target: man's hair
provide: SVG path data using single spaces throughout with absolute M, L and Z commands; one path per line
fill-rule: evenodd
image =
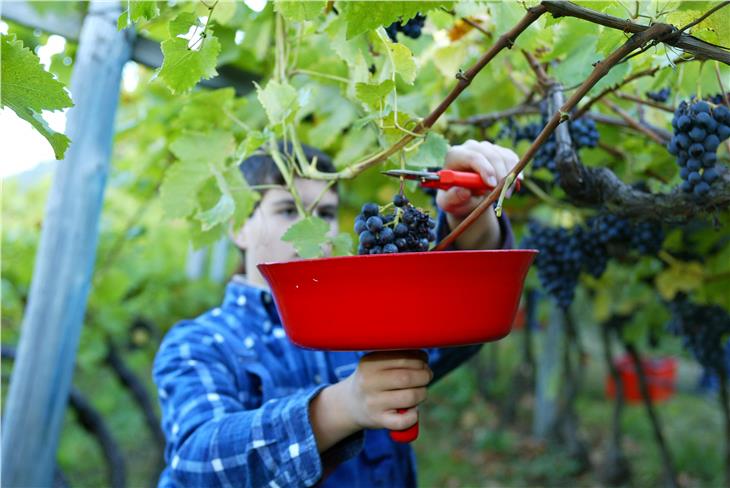
M 285 185 L 284 179 L 269 151 L 267 146 L 261 146 L 254 154 L 242 161 L 239 165 L 241 171 L 248 184 L 252 186 L 261 185 Z M 306 159 L 310 162 L 316 158 L 316 167 L 320 172 L 335 173 L 336 169 L 330 157 L 321 151 L 308 145 L 302 144 L 302 148 Z M 293 158 L 293 145 L 289 142 L 279 141 L 277 145 L 280 152 L 285 155 L 291 155 Z

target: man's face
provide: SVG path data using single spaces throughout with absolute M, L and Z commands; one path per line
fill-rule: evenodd
M 290 192 L 283 188 L 274 188 L 266 191 L 257 208 L 234 239 L 237 246 L 246 251 L 246 269 L 248 281 L 265 286 L 265 281 L 256 268 L 256 264 L 275 261 L 291 261 L 299 258 L 292 244 L 281 240 L 282 235 L 295 223 L 300 220 L 293 198 Z M 329 223 L 331 236 L 339 233 L 337 220 L 338 196 L 334 191 L 328 190 L 319 200 L 312 213 Z M 326 188 L 326 182 L 295 178 L 295 186 L 305 209 L 309 209 Z

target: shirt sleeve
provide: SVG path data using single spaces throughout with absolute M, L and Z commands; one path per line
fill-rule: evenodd
M 309 417 L 309 403 L 327 384 L 302 389 L 294 394 L 270 400 L 255 408 L 246 408 L 247 396 L 256 396 L 258 385 L 245 374 L 235 375 L 236 367 L 231 362 L 243 359 L 226 349 L 222 336 L 194 322 L 185 322 L 174 327 L 164 340 L 154 362 L 153 377 L 158 389 L 162 412 L 162 422 L 167 441 L 165 453 L 172 481 L 181 486 L 236 486 L 257 487 L 312 486 L 322 477 L 322 463 Z M 341 456 L 352 456 L 359 449 L 353 448 L 356 441 L 343 443 Z
M 465 362 L 477 353 L 481 348 L 483 344 L 446 348 L 432 348 L 427 350 L 429 357 L 429 365 L 435 375 L 431 384 L 433 384 L 442 378 L 452 370 L 456 368 Z M 514 247 L 514 236 L 509 219 L 504 212 L 498 219 L 502 238 L 500 249 L 510 249 Z M 451 230 L 447 221 L 445 212 L 439 209 L 437 221 L 437 240 L 440 241 L 449 234 Z M 447 250 L 455 250 L 452 244 Z

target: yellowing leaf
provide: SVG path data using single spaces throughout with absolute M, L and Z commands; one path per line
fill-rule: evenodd
M 655 281 L 657 289 L 664 300 L 671 300 L 679 291 L 689 292 L 701 286 L 703 281 L 704 270 L 701 264 L 696 262 L 683 263 L 678 261 L 656 276 Z

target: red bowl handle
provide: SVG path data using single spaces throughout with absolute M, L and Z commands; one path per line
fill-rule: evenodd
M 393 441 L 401 443 L 408 443 L 413 441 L 417 439 L 419 432 L 419 425 L 418 420 L 414 425 L 404 430 L 395 431 L 393 430 L 390 431 L 390 436 Z M 407 411 L 407 409 L 397 409 L 398 413 L 403 413 Z

